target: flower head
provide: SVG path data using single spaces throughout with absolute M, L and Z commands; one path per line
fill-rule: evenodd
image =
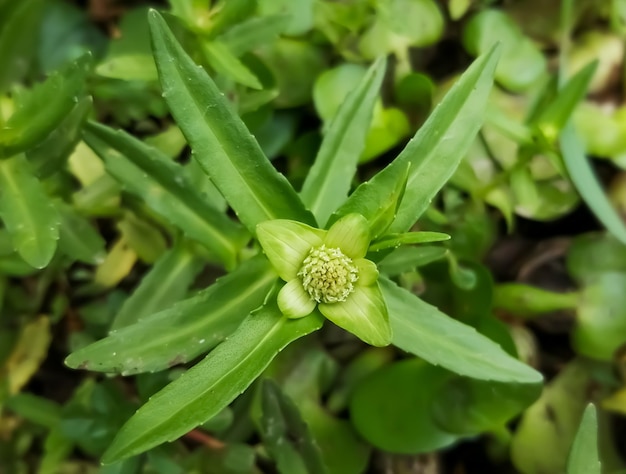
M 307 316 L 317 308 L 328 319 L 372 345 L 381 346 L 390 344 L 391 334 L 386 305 L 377 282 L 378 272 L 375 264 L 365 258 L 370 241 L 369 227 L 366 219 L 359 214 L 349 214 L 334 223 L 329 230 L 320 230 L 296 221 L 286 220 L 275 220 L 263 222 L 257 226 L 257 235 L 265 253 L 285 284 L 279 292 L 277 299 L 279 308 L 287 317 L 296 318 Z

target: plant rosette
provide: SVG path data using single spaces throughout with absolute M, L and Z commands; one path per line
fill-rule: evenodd
M 286 282 L 277 295 L 277 303 L 282 313 L 289 318 L 300 318 L 311 314 L 316 308 L 329 320 L 373 346 L 384 346 L 390 344 L 392 335 L 387 308 L 378 283 L 378 271 L 375 263 L 365 258 L 371 239 L 368 222 L 362 215 L 354 213 L 342 217 L 327 230 L 317 229 L 297 221 L 281 219 L 266 221 L 257 226 L 257 237 L 266 255 L 282 280 Z

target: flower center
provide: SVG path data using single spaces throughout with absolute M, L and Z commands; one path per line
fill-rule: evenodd
M 301 278 L 303 286 L 313 300 L 320 303 L 344 302 L 354 289 L 354 284 L 358 278 L 358 270 L 349 257 L 345 256 L 339 248 L 327 248 L 324 245 L 311 249 L 302 266 L 297 275 Z

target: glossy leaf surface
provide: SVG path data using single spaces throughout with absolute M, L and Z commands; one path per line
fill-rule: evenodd
M 103 457 L 103 462 L 108 463 L 137 454 L 164 442 L 176 439 L 201 423 L 205 422 L 224 408 L 251 384 L 267 366 L 280 350 L 293 341 L 320 328 L 324 319 L 316 314 L 296 320 L 285 319 L 274 304 L 264 307 L 248 317 L 235 333 L 200 362 L 151 398 L 122 428 Z
M 219 189 L 246 227 L 254 234 L 257 224 L 266 220 L 284 218 L 313 223 L 313 218 L 305 209 L 296 193 L 284 176 L 277 172 L 265 156 L 255 140 L 214 83 L 202 68 L 198 67 L 184 51 L 171 32 L 162 17 L 155 11 L 150 11 L 149 18 L 153 49 L 165 98 L 177 122 L 193 149 L 194 156 Z
M 0 216 L 12 238 L 13 246 L 24 260 L 35 268 L 41 268 L 47 265 L 52 258 L 56 249 L 59 236 L 59 217 L 53 204 L 37 178 L 33 175 L 30 165 L 22 153 L 11 158 L 0 161 Z
M 136 323 L 111 332 L 109 336 L 71 354 L 65 361 L 68 366 L 98 371 L 123 373 L 124 375 L 161 370 L 188 361 L 212 348 L 230 335 L 250 312 L 260 307 L 276 278 L 265 259 L 260 257 L 243 264 L 234 272 L 224 277 L 197 295 L 179 302 L 168 308 L 144 317 Z
M 314 163 L 306 177 L 301 193 L 302 200 L 316 217 L 322 227 L 328 218 L 347 197 L 360 155 L 365 147 L 365 139 L 369 128 L 372 112 L 385 72 L 385 61 L 379 58 L 341 105 L 330 124 Z
M 437 308 L 426 303 L 416 296 L 397 286 L 388 279 L 381 278 L 380 283 L 388 307 L 393 333 L 393 344 L 401 349 L 414 354 L 435 365 L 439 365 L 457 374 L 483 380 L 523 383 L 539 383 L 543 380 L 541 374 L 508 354 L 496 343 L 476 332 L 474 328 L 461 323 L 440 312 Z
M 397 174 L 398 167 L 404 170 L 409 166 L 409 175 L 405 193 L 394 221 L 390 228 L 391 232 L 406 232 L 427 208 L 435 195 L 452 175 L 471 144 L 482 123 L 487 99 L 492 86 L 494 69 L 498 58 L 498 49 L 494 47 L 490 52 L 477 59 L 460 78 L 398 157 L 370 181 L 360 185 L 335 215 L 340 216 L 353 212 L 360 213 L 370 220 L 376 216 L 381 206 L 396 186 L 397 179 L 389 179 L 390 175 Z
M 158 151 L 121 131 L 117 132 L 102 125 L 90 123 L 84 133 L 85 140 L 105 162 L 107 171 L 112 175 L 129 191 L 143 198 L 147 205 L 176 225 L 188 236 L 198 241 L 212 251 L 229 267 L 234 267 L 239 249 L 246 243 L 248 237 L 244 229 L 207 203 L 203 197 L 188 181 L 181 166 L 173 162 Z

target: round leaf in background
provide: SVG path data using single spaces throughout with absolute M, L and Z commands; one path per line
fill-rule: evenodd
M 477 56 L 485 52 L 496 42 L 501 42 L 503 49 L 501 57 L 497 67 L 495 76 L 497 81 L 506 88 L 515 92 L 520 92 L 526 90 L 536 82 L 546 71 L 546 59 L 542 53 L 529 38 L 524 36 L 515 22 L 504 13 L 496 10 L 485 10 L 472 18 L 467 24 L 463 33 L 463 43 L 467 51 L 471 54 Z
M 340 65 L 325 71 L 316 79 L 313 90 L 313 99 L 316 111 L 322 119 L 326 122 L 331 120 L 350 91 L 354 90 L 367 72 L 367 68 L 361 65 L 349 63 L 344 63 Z
M 614 352 L 626 342 L 626 294 L 624 290 L 626 286 L 626 273 L 607 272 L 600 275 L 584 288 L 577 314 L 577 324 L 572 334 L 572 342 L 576 351 L 593 359 L 609 361 L 613 359 Z
M 439 428 L 432 415 L 432 405 L 442 386 L 451 376 L 450 372 L 417 359 L 408 359 L 388 366 L 376 372 L 362 381 L 356 388 L 350 404 L 350 413 L 353 424 L 361 436 L 378 448 L 394 453 L 413 454 L 428 452 L 450 445 L 458 439 L 457 435 L 448 433 Z
M 499 429 L 505 425 L 510 419 L 518 415 L 535 400 L 540 396 L 542 384 L 508 384 L 457 377 L 448 381 L 442 388 L 433 403 L 433 416 L 439 426 L 450 432 L 462 435 L 471 435 Z

